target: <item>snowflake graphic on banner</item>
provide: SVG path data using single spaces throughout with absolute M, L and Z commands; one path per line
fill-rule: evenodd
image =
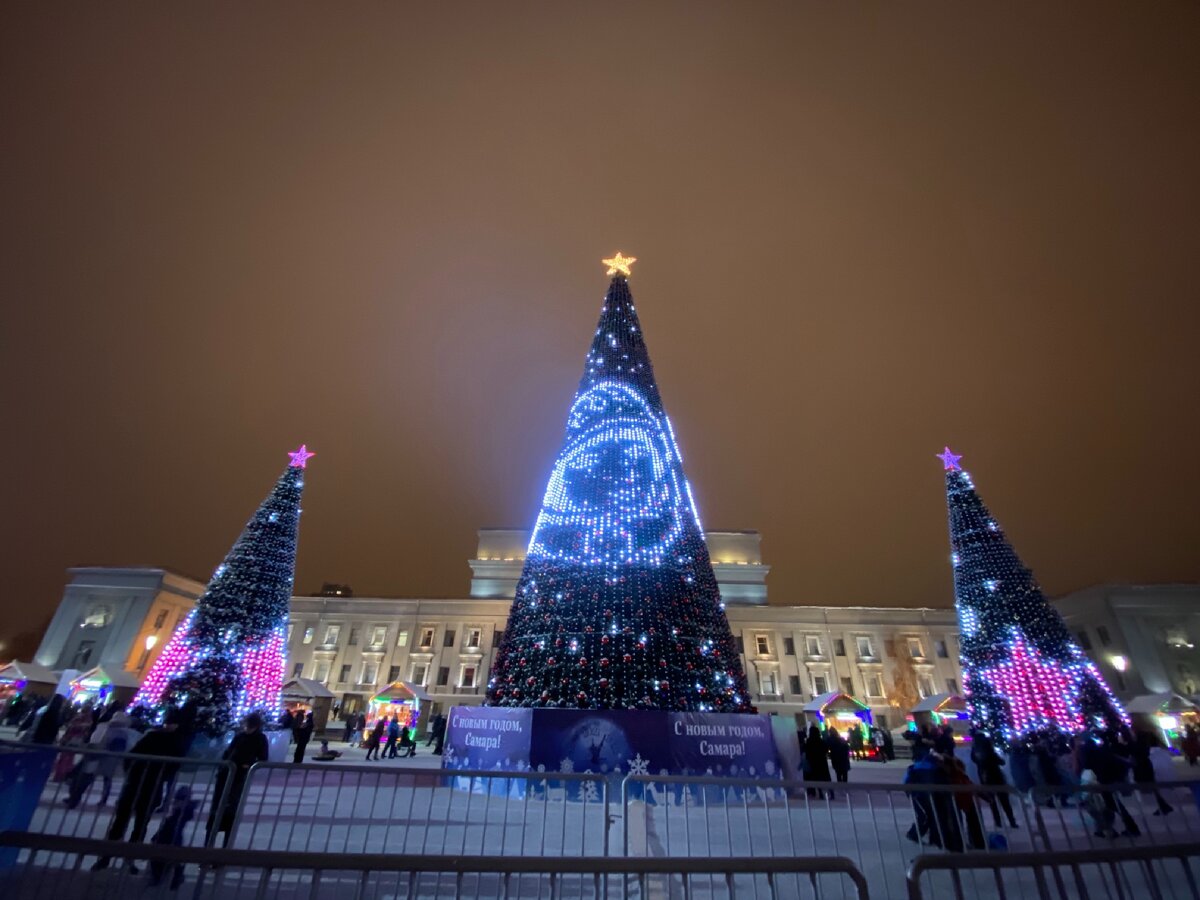
M 569 757 L 565 757 L 560 763 L 559 772 L 569 774 L 575 771 L 574 763 Z
M 629 774 L 634 775 L 648 775 L 649 761 L 641 757 L 639 752 L 634 758 L 629 761 Z

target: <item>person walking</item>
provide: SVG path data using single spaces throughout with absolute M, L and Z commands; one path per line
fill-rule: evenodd
M 1188 762 L 1189 766 L 1196 766 L 1200 757 L 1200 728 L 1195 725 L 1188 725 L 1186 729 L 1185 736 L 1182 743 L 1182 751 Z
M 65 696 L 57 694 L 52 697 L 50 701 L 32 714 L 32 721 L 27 727 L 32 731 L 31 742 L 35 744 L 50 745 L 57 743 L 58 733 L 69 710 Z
M 64 750 L 56 758 L 52 772 L 52 780 L 56 782 L 65 782 L 75 768 L 77 754 L 73 748 L 85 746 L 93 722 L 90 710 L 85 708 L 77 711 L 69 720 L 58 743 Z
M 366 760 L 372 760 L 372 754 L 375 754 L 375 759 L 379 760 L 380 745 L 387 727 L 388 721 L 387 716 L 377 720 L 366 740 L 366 749 L 367 747 Z
M 194 819 L 198 804 L 192 799 L 190 785 L 180 785 L 175 789 L 169 805 L 151 842 L 161 845 L 184 846 L 184 830 L 187 824 Z M 169 863 L 157 860 L 150 863 L 150 884 L 157 887 L 169 868 L 173 871 L 170 886 L 171 891 L 177 890 L 184 880 L 184 865 L 180 863 Z
M 972 732 L 973 737 L 971 756 L 977 768 L 981 785 L 996 788 L 1007 788 L 1007 781 L 1003 770 L 1004 760 L 996 749 L 993 739 L 985 732 L 977 729 Z M 1018 828 L 1008 792 L 1004 790 L 982 791 L 983 796 L 989 805 L 996 827 L 1002 828 L 1001 808 L 1005 814 L 1011 828 Z
M 313 736 L 314 728 L 314 717 L 311 711 L 304 715 L 296 717 L 296 723 L 293 728 L 293 737 L 295 745 L 295 750 L 293 756 L 293 764 L 303 763 L 307 746 Z
M 222 755 L 222 759 L 233 763 L 235 767 L 231 780 L 227 769 L 221 769 L 218 773 L 213 793 L 214 801 L 208 817 L 206 831 L 210 841 L 215 834 L 223 832 L 223 846 L 228 847 L 239 802 L 252 766 L 259 762 L 266 762 L 269 757 L 269 745 L 263 730 L 263 718 L 255 712 L 243 718 L 243 730 L 234 736 Z M 224 803 L 219 820 L 216 815 L 223 795 Z
M 394 716 L 388 724 L 387 731 L 386 745 L 380 758 L 396 759 L 397 754 L 397 745 L 400 738 L 401 730 L 399 722 L 399 716 Z
M 1142 832 L 1133 817 L 1117 795 L 1117 787 L 1126 783 L 1129 771 L 1129 761 L 1116 751 L 1114 737 L 1093 739 L 1085 744 L 1082 751 L 1080 765 L 1081 769 L 1090 769 L 1094 775 L 1096 783 L 1103 789 L 1100 793 L 1105 807 L 1109 812 L 1120 816 L 1125 830 L 1121 836 L 1138 837 Z M 1115 832 L 1109 833 L 1097 832 L 1098 837 L 1116 837 Z
M 848 775 L 851 765 L 852 744 L 845 739 L 834 729 L 829 729 L 826 733 L 828 737 L 828 748 L 830 763 L 836 777 L 836 781 L 840 783 L 848 783 Z M 851 735 L 858 733 L 856 729 L 850 731 Z
M 857 728 L 851 728 L 848 734 L 848 748 L 854 759 L 859 760 L 863 759 L 865 747 L 862 732 Z M 838 737 L 840 741 L 840 735 Z
M 906 834 L 907 839 L 917 843 L 927 842 L 936 847 L 942 847 L 952 852 L 962 852 L 963 846 L 954 802 L 949 792 L 935 792 L 915 791 L 910 794 L 916 820 Z M 929 751 L 919 760 L 909 766 L 904 781 L 905 785 L 947 785 L 951 783 L 941 756 L 934 751 Z
M 344 718 L 344 733 L 343 742 L 347 744 L 351 744 L 355 729 L 355 724 L 357 720 L 357 716 L 352 713 L 347 713 Z
M 831 779 L 829 767 L 828 747 L 817 725 L 811 724 L 809 730 L 808 735 L 804 743 L 805 781 L 829 783 Z M 808 788 L 808 795 L 821 797 L 829 792 L 818 789 Z
M 74 809 L 81 803 L 96 778 L 102 779 L 103 790 L 99 805 L 103 806 L 107 804 L 111 793 L 113 778 L 122 760 L 119 756 L 85 754 L 74 774 L 68 796 L 64 801 L 69 809 Z M 93 733 L 89 746 L 112 754 L 126 753 L 135 743 L 138 736 L 129 725 L 131 719 L 123 712 L 117 712 L 108 721 L 100 723 Z
M 445 716 L 439 713 L 438 715 L 434 716 L 430 722 L 426 745 L 427 747 L 439 741 L 440 736 L 444 734 L 447 721 Z
M 960 835 L 962 822 L 966 825 L 967 848 L 973 850 L 985 850 L 986 846 L 982 821 L 979 811 L 975 792 L 966 789 L 974 785 L 966 771 L 965 764 L 952 756 L 944 756 L 942 764 L 946 767 L 949 783 L 959 787 L 954 796 L 955 804 L 960 816 Z
M 1134 734 L 1130 747 L 1133 779 L 1143 792 L 1153 793 L 1157 806 L 1154 816 L 1164 816 L 1174 812 L 1174 808 L 1155 787 L 1156 778 L 1151 756 L 1154 749 L 1159 748 L 1165 749 L 1163 743 L 1156 735 L 1144 730 L 1140 730 Z
M 134 843 L 144 841 L 151 813 L 158 800 L 163 785 L 173 779 L 180 764 L 159 760 L 127 759 L 125 779 L 106 837 L 110 841 L 123 841 L 131 820 L 134 824 L 129 840 Z M 163 726 L 149 731 L 139 739 L 130 752 L 131 756 L 182 758 L 187 748 L 180 726 L 184 710 L 177 708 L 169 708 Z M 102 855 L 92 866 L 93 872 L 107 868 L 112 860 Z M 130 861 L 127 868 L 136 875 L 137 867 Z

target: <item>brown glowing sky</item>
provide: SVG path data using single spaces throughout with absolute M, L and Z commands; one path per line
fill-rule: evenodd
M 773 3 L 439 4 L 7 4 L 0 13 L 0 273 L 5 633 L 37 626 L 57 603 L 68 564 L 154 563 L 204 575 L 216 565 L 301 440 L 316 450 L 305 495 L 297 587 L 345 580 L 361 594 L 464 595 L 477 526 L 530 524 L 536 512 L 607 282 L 597 260 L 619 249 L 640 257 L 632 282 L 657 372 L 707 527 L 761 529 L 776 604 L 944 605 L 953 601 L 939 450 L 946 441 L 962 453 L 985 499 L 1050 592 L 1095 582 L 1197 580 L 1200 541 L 1197 392 L 1200 387 L 1200 7 L 1181 3 L 1005 8 Z

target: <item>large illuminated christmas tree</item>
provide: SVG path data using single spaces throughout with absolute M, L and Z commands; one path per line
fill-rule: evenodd
M 619 254 L 606 262 L 611 279 L 579 388 L 568 415 L 564 444 L 552 470 L 532 536 L 507 627 L 488 682 L 487 704 L 501 706 L 683 710 L 752 711 L 738 652 L 730 630 L 674 435 L 662 404 L 628 282 L 630 259 Z
M 313 455 L 303 445 L 290 455 L 290 463 L 216 571 L 197 604 L 175 633 L 147 675 L 132 705 L 154 708 L 192 703 L 197 707 L 197 725 L 211 734 L 225 733 L 243 714 L 259 710 L 274 720 L 282 710 L 280 696 L 285 670 L 286 628 L 293 586 L 300 507 L 306 461 Z
M 961 457 L 947 448 L 938 456 L 944 463 L 957 614 L 959 622 L 963 679 L 974 723 L 1008 746 L 1034 733 L 1052 730 L 1071 734 L 1092 726 L 1114 727 L 1125 721 L 1125 714 L 1097 669 L 1073 639 L 1059 614 L 1048 604 L 1030 570 L 1026 568 L 979 497 L 969 474 L 958 465 Z

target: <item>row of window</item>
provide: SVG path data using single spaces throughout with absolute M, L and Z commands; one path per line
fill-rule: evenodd
M 856 636 L 855 641 L 858 658 L 874 659 L 878 658 L 872 638 L 868 636 Z M 754 638 L 757 656 L 772 656 L 772 635 L 768 633 L 756 633 Z M 805 654 L 810 657 L 820 657 L 824 656 L 821 636 L 816 635 L 805 635 Z M 925 649 L 920 639 L 915 637 L 905 638 L 908 655 L 914 659 L 926 659 Z M 945 659 L 949 657 L 949 649 L 946 640 L 935 640 L 934 645 L 937 658 Z M 840 657 L 846 657 L 846 643 L 844 639 L 833 639 L 834 655 Z M 796 656 L 795 639 L 786 636 L 783 640 L 785 656 Z M 895 641 L 884 641 L 886 654 L 889 658 L 896 656 Z M 739 636 L 737 640 L 739 653 L 745 653 L 743 639 Z
M 463 630 L 463 651 L 481 651 L 483 626 L 470 626 Z M 366 646 L 382 650 L 387 645 L 388 625 L 373 625 L 369 631 Z M 435 644 L 436 626 L 425 626 L 418 630 L 416 650 L 432 650 Z M 342 631 L 342 624 L 327 624 L 325 628 L 320 647 L 338 647 Z M 307 645 L 313 644 L 317 634 L 316 626 L 304 625 L 301 643 Z M 453 629 L 445 629 L 443 636 L 443 646 L 449 648 L 456 646 L 457 632 Z M 408 647 L 410 635 L 408 630 L 401 630 L 397 632 L 396 647 Z M 350 627 L 348 646 L 357 646 L 360 641 L 360 628 Z M 296 623 L 288 622 L 288 643 L 292 641 Z M 502 632 L 496 632 L 496 641 L 501 637 Z
M 766 695 L 780 695 L 779 674 L 773 671 L 767 671 L 759 674 L 760 693 Z M 878 674 L 869 674 L 864 677 L 864 685 L 867 698 L 885 698 L 883 679 Z M 917 675 L 917 690 L 922 699 L 932 696 L 937 692 L 932 675 Z M 830 692 L 830 680 L 828 675 L 818 674 L 812 676 L 813 695 L 818 696 Z M 788 678 L 788 693 L 801 696 L 804 692 L 801 676 L 791 674 Z M 849 677 L 842 677 L 840 687 L 841 692 L 854 696 L 853 680 Z M 959 685 L 955 678 L 946 678 L 945 683 L 947 693 L 955 694 L 959 693 Z
M 351 664 L 342 664 L 337 682 L 374 686 L 378 685 L 380 668 L 377 662 L 363 660 L 357 681 L 352 681 L 353 668 Z M 475 663 L 461 663 L 459 669 L 459 676 L 455 688 L 473 688 L 478 687 L 479 665 Z M 426 662 L 413 662 L 410 667 L 408 682 L 425 687 L 429 675 L 430 665 Z M 318 682 L 328 682 L 331 674 L 331 664 L 323 659 L 314 662 L 310 677 Z M 450 667 L 443 666 L 438 668 L 435 685 L 440 687 L 449 685 Z M 401 680 L 401 666 L 394 665 L 389 667 L 386 685 Z M 296 662 L 293 668 L 292 677 L 303 677 L 305 672 L 305 662 Z

